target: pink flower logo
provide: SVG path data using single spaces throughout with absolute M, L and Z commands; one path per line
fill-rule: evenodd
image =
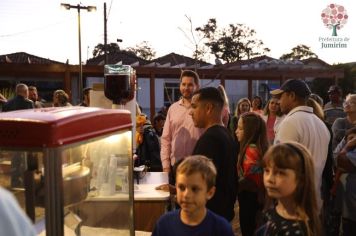
M 347 22 L 348 18 L 348 15 L 346 10 L 343 6 L 336 4 L 330 4 L 322 11 L 321 15 L 322 21 L 325 26 L 330 29 L 332 29 L 332 36 L 337 36 L 337 30 L 341 29 Z

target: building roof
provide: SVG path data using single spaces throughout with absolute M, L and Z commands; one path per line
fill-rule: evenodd
M 6 64 L 10 63 L 19 64 L 66 64 L 61 62 L 60 62 L 44 58 L 33 55 L 23 52 L 19 52 L 15 53 L 8 54 L 2 55 L 0 55 L 0 64 Z
M 199 69 L 199 67 L 212 65 L 208 63 L 200 60 L 196 61 L 195 59 L 185 56 L 174 53 L 171 53 L 161 57 L 154 59 L 150 61 L 143 59 L 130 52 L 122 50 L 114 53 L 108 54 L 108 64 L 116 64 L 120 63 L 128 65 L 137 66 L 153 67 L 176 68 L 195 68 L 195 64 Z M 105 58 L 104 54 L 96 57 L 92 58 L 87 61 L 87 65 L 104 65 Z
M 236 61 L 236 62 L 229 63 L 222 65 L 227 69 L 281 69 L 285 68 L 286 69 L 300 68 L 302 67 L 305 69 L 309 68 L 310 69 L 325 69 L 330 68 L 330 65 L 322 60 L 317 58 L 310 58 L 303 60 L 287 60 L 277 59 L 263 55 L 265 56 L 260 56 L 245 60 Z
M 198 67 L 210 65 L 212 64 L 205 62 L 201 60 L 197 60 L 197 62 L 195 59 L 182 55 L 177 54 L 172 52 L 166 55 L 152 60 L 152 61 L 160 64 L 161 65 L 169 65 L 170 63 L 170 66 L 180 66 L 187 67 L 198 65 Z

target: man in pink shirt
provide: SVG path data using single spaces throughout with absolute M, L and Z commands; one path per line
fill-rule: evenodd
M 180 91 L 182 95 L 181 99 L 171 105 L 168 111 L 161 138 L 161 158 L 163 170 L 165 172 L 170 172 L 175 163 L 187 156 L 192 154 L 194 148 L 196 143 L 203 131 L 203 129 L 196 128 L 189 114 L 191 106 L 191 99 L 194 92 L 199 89 L 199 77 L 196 72 L 189 70 L 185 70 L 181 72 L 180 81 Z

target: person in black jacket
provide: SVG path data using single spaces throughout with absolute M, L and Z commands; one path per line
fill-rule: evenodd
M 30 109 L 34 108 L 34 103 L 30 100 L 28 99 L 29 91 L 27 85 L 21 83 L 16 85 L 16 96 L 13 98 L 7 101 L 3 106 L 2 111 L 5 112 L 26 109 Z M 18 153 L 14 154 L 11 160 L 11 167 L 12 171 L 11 176 L 11 186 L 14 187 L 22 187 L 23 185 L 24 178 L 23 173 L 27 167 L 26 168 L 26 163 L 25 158 L 22 154 Z
M 137 158 L 135 162 L 135 166 L 145 165 L 148 169 L 148 171 L 153 172 L 160 172 L 163 170 L 162 167 L 160 155 L 160 147 L 159 138 L 152 125 L 150 121 L 147 118 L 142 127 L 136 127 L 142 134 L 142 141 L 138 145 L 136 152 L 138 158 Z
M 16 87 L 16 96 L 13 98 L 7 101 L 3 106 L 2 110 L 3 112 L 19 110 L 26 109 L 30 109 L 34 108 L 34 105 L 32 101 L 28 99 L 29 93 L 27 85 L 26 85 L 22 83 L 18 83 Z
M 192 154 L 193 155 L 203 155 L 212 160 L 217 170 L 216 185 L 216 190 L 215 194 L 207 203 L 207 208 L 219 215 L 230 221 L 234 218 L 234 205 L 236 201 L 238 183 L 237 174 L 237 148 L 236 143 L 229 131 L 224 125 L 222 121 L 222 110 L 224 105 L 224 101 L 218 89 L 213 87 L 206 87 L 195 92 L 192 98 L 190 114 L 192 117 L 195 127 L 202 128 L 206 130 L 197 142 Z

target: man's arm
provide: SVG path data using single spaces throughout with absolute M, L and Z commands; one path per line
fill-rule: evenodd
M 166 120 L 164 125 L 162 134 L 161 139 L 161 149 L 160 156 L 162 164 L 163 170 L 165 172 L 170 172 L 171 165 L 170 161 L 171 147 L 172 137 L 171 126 L 170 109 L 167 114 Z

